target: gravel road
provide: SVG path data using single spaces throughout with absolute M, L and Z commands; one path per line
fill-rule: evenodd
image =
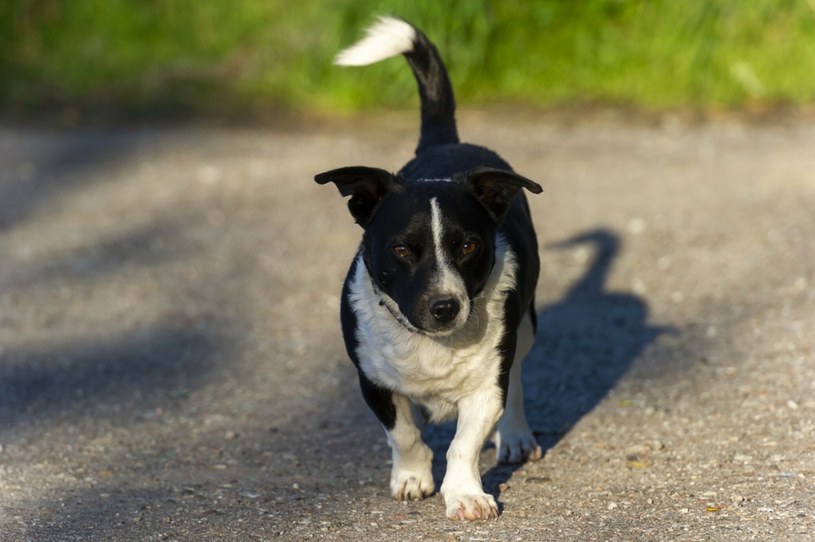
M 440 496 L 404 505 L 388 497 L 389 453 L 383 433 L 364 405 L 341 344 L 337 293 L 360 234 L 335 189 L 313 184 L 313 173 L 344 165 L 363 164 L 397 170 L 414 149 L 417 122 L 412 113 L 328 122 L 304 121 L 268 129 L 187 127 L 54 130 L 0 126 L 0 541 L 382 540 L 499 541 L 528 540 L 814 540 L 815 527 L 815 125 L 805 121 L 762 123 L 728 119 L 698 125 L 675 118 L 629 123 L 618 114 L 583 117 L 469 112 L 459 122 L 464 139 L 489 145 L 546 190 L 531 200 L 539 234 L 543 268 L 538 294 L 540 331 L 525 372 L 529 420 L 547 453 L 541 461 L 516 468 L 495 467 L 493 448 L 481 454 L 486 486 L 499 500 L 503 515 L 495 522 L 448 522 Z M 451 426 L 427 429 L 441 475 Z

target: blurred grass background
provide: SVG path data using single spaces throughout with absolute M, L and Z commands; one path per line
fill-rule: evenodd
M 520 104 L 544 108 L 591 104 L 632 107 L 657 111 L 679 108 L 708 109 L 764 109 L 782 105 L 805 105 L 815 101 L 815 0 L 550 0 L 503 2 L 499 0 L 453 0 L 433 2 L 402 0 L 69 0 L 1 0 L 0 5 L 0 107 L 4 113 L 40 114 L 66 108 L 86 112 L 96 110 L 122 114 L 249 116 L 259 111 L 349 112 L 379 107 L 412 107 L 417 99 L 411 76 L 403 61 L 389 61 L 363 70 L 333 67 L 331 56 L 357 39 L 377 14 L 396 14 L 416 23 L 437 43 L 450 69 L 461 105 Z

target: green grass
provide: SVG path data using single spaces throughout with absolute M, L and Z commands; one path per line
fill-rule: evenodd
M 376 14 L 399 14 L 423 28 L 439 47 L 448 64 L 460 104 L 523 103 L 543 108 L 584 103 L 631 105 L 647 109 L 764 107 L 779 104 L 809 104 L 815 100 L 815 0 L 636 0 L 546 0 L 519 2 L 492 0 L 450 0 L 438 2 L 355 0 L 207 0 L 5 0 L 0 7 L 0 98 L 4 109 L 36 110 L 66 104 L 140 111 L 246 112 L 262 108 L 331 111 L 414 105 L 416 98 L 410 73 L 401 59 L 362 69 L 340 69 L 330 64 L 333 53 L 357 39 Z

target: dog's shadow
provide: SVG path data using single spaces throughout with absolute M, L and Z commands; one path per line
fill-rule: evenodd
M 667 329 L 648 325 L 648 304 L 637 295 L 606 291 L 606 284 L 611 268 L 622 247 L 620 237 L 608 229 L 597 229 L 556 244 L 548 248 L 565 249 L 587 244 L 592 246 L 594 254 L 584 274 L 577 279 L 560 301 L 542 308 L 538 313 L 538 331 L 535 345 L 524 365 L 525 404 L 528 420 L 544 452 L 552 448 L 583 416 L 589 412 L 606 396 L 646 347 Z M 426 437 L 434 452 L 434 478 L 442 481 L 445 467 L 445 450 L 455 430 L 453 424 L 429 429 Z M 507 481 L 521 465 L 495 465 L 482 476 L 485 491 L 497 495 L 501 484 Z

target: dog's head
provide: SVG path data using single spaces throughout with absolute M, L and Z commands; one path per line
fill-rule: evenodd
M 472 299 L 484 288 L 494 264 L 496 232 L 510 208 L 512 200 L 522 187 L 538 194 L 542 189 L 537 183 L 511 172 L 486 168 L 480 168 L 448 179 L 407 181 L 382 169 L 363 167 L 347 167 L 319 174 L 314 179 L 321 184 L 333 182 L 343 196 L 351 196 L 347 206 L 356 221 L 364 230 L 362 248 L 365 265 L 383 301 L 395 317 L 408 327 L 430 335 L 445 335 L 460 329 L 469 318 Z

